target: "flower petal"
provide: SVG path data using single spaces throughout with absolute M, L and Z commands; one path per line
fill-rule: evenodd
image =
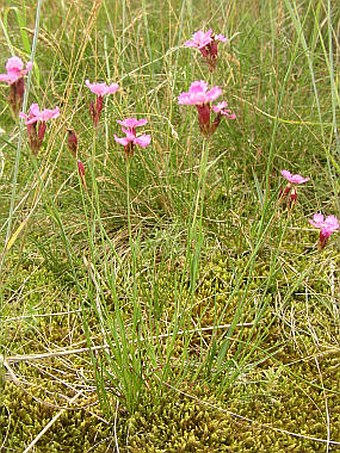
M 135 144 L 140 146 L 144 148 L 148 146 L 150 144 L 151 140 L 151 136 L 145 134 L 135 138 L 134 142 Z
M 124 146 L 126 146 L 132 141 L 127 137 L 123 137 L 121 138 L 117 136 L 114 133 L 114 138 L 116 142 Z
M 124 127 L 126 127 L 130 129 L 146 125 L 148 123 L 147 119 L 143 119 L 137 120 L 137 119 L 133 117 L 131 118 L 127 118 L 123 120 L 117 120 L 117 123 Z

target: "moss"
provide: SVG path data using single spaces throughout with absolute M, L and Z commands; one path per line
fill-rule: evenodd
M 2 395 L 2 409 L 0 415 L 0 439 L 4 440 L 5 435 L 8 429 L 9 436 L 6 444 L 6 451 L 23 451 L 29 444 L 59 411 L 46 403 L 40 403 L 26 392 L 11 383 L 7 383 Z M 68 410 L 63 413 L 37 444 L 39 452 L 75 452 L 88 451 L 96 445 L 96 452 L 106 451 L 104 447 L 104 440 L 110 437 L 110 426 L 99 421 L 97 417 L 86 410 Z
M 323 451 L 323 445 L 304 439 L 300 439 L 243 421 L 229 415 L 229 411 L 271 426 L 326 439 L 325 394 L 331 419 L 331 438 L 336 440 L 340 430 L 340 404 L 336 384 L 340 377 L 337 365 L 338 354 L 334 347 L 336 324 L 324 310 L 329 296 L 329 288 L 312 275 L 300 283 L 310 291 L 308 306 L 297 290 L 287 297 L 285 304 L 275 305 L 274 301 L 286 282 L 294 280 L 294 275 L 307 264 L 303 261 L 296 263 L 291 256 L 275 275 L 277 283 L 267 295 L 268 285 L 262 283 L 270 278 L 265 257 L 258 256 L 249 279 L 241 277 L 250 256 L 230 251 L 227 255 L 210 255 L 201 268 L 199 284 L 191 302 L 191 316 L 201 327 L 231 322 L 240 305 L 244 303 L 238 322 L 254 321 L 258 308 L 262 310 L 260 324 L 250 329 L 236 329 L 233 335 L 237 341 L 232 341 L 216 371 L 216 359 L 224 341 L 223 330 L 215 336 L 209 331 L 189 337 L 179 336 L 173 346 L 170 381 L 192 395 L 193 399 L 160 386 L 154 379 L 152 367 L 144 367 L 149 387 L 144 388 L 138 411 L 130 417 L 124 409 L 122 397 L 117 424 L 117 436 L 121 451 L 134 452 L 292 451 Z M 83 355 L 62 359 L 57 357 L 39 362 L 14 364 L 14 372 L 25 384 L 25 391 L 8 382 L 3 385 L 0 430 L 3 439 L 9 428 L 8 449 L 24 449 L 74 393 L 74 388 L 91 388 L 91 396 L 82 402 L 91 409 L 65 411 L 39 443 L 39 451 L 104 451 L 112 440 L 112 416 L 100 410 L 95 392 L 92 363 Z M 40 309 L 43 300 L 45 311 L 63 311 L 79 305 L 79 295 L 69 288 L 62 292 L 54 273 L 32 262 L 26 271 L 23 267 L 7 281 L 8 295 L 12 301 L 12 315 L 20 317 L 21 300 L 25 300 L 24 313 L 31 317 L 8 324 L 3 332 L 3 345 L 12 353 L 33 353 L 70 346 L 70 325 L 72 334 L 72 344 L 85 344 L 81 317 L 77 314 L 41 318 L 34 316 Z M 169 298 L 160 313 L 158 328 L 173 312 L 175 276 L 169 275 L 163 261 L 156 268 L 160 299 L 166 294 Z M 137 284 L 144 314 L 150 317 L 150 294 L 155 275 L 143 274 Z M 216 349 L 209 372 L 203 365 L 214 343 Z M 183 371 L 183 351 L 186 347 L 191 364 Z M 127 289 L 123 274 L 116 283 L 119 291 Z M 95 316 L 89 323 L 93 333 L 100 335 Z M 184 287 L 180 294 L 184 302 L 190 298 Z M 294 325 L 290 324 L 289 310 L 294 310 Z M 113 378 L 110 384 L 119 386 L 119 378 Z M 113 388 L 109 395 L 110 400 L 117 389 Z M 128 319 L 130 311 L 126 310 L 123 315 Z M 143 361 L 149 360 L 145 349 Z M 8 413 L 12 415 L 8 429 Z M 100 417 L 107 418 L 107 423 L 100 421 Z M 110 373 L 110 363 L 104 360 Z M 205 405 L 208 401 L 213 407 Z M 82 406 L 81 397 L 78 406 Z

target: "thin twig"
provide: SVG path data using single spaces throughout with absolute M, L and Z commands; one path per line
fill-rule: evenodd
M 48 430 L 60 417 L 65 411 L 65 409 L 63 409 L 58 412 L 33 440 L 24 451 L 23 453 L 28 453 L 33 447 Z M 69 400 L 70 404 L 74 402 L 82 393 L 82 391 L 79 391 L 73 398 Z
M 6 358 L 7 363 L 15 363 L 23 361 L 29 361 L 69 355 L 77 354 L 85 352 L 90 352 L 101 350 L 109 349 L 109 346 L 105 345 L 99 345 L 97 346 L 80 348 L 67 350 L 57 351 L 46 353 L 37 354 L 21 355 L 16 355 L 10 356 Z M 173 332 L 165 334 L 158 335 L 150 337 L 141 337 L 133 342 L 141 341 L 162 339 L 170 337 L 173 337 L 174 334 L 179 335 L 189 334 L 194 333 L 206 332 L 221 329 L 229 329 L 233 324 L 225 324 L 223 325 L 212 326 L 201 328 L 195 329 L 181 330 L 176 333 Z M 252 327 L 255 323 L 250 322 L 248 323 L 237 324 L 236 327 Z
M 18 321 L 26 319 L 41 318 L 58 316 L 71 315 L 69 314 L 81 313 L 82 311 L 81 309 L 78 309 L 74 310 L 59 312 L 54 312 L 44 314 L 42 313 L 36 313 L 36 314 L 17 316 L 19 317 L 6 318 L 0 315 L 0 319 L 3 318 L 2 322 L 7 322 Z
M 114 420 L 114 424 L 113 428 L 114 432 L 114 437 L 116 453 L 118 453 L 120 452 L 119 447 L 117 433 L 117 423 L 118 415 L 119 401 L 117 398 L 116 407 L 116 408 Z

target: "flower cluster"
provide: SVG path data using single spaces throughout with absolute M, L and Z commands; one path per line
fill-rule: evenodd
M 297 191 L 296 186 L 303 184 L 309 181 L 311 179 L 309 177 L 305 177 L 298 174 L 293 174 L 286 170 L 281 170 L 281 174 L 288 182 L 284 189 L 280 189 L 279 202 L 285 202 L 288 208 L 289 209 L 293 208 L 296 203 L 297 199 Z M 315 213 L 311 221 L 309 219 L 309 223 L 315 227 L 320 229 L 320 233 L 318 245 L 319 250 L 322 250 L 326 245 L 331 234 L 339 230 L 339 222 L 337 218 L 333 215 L 327 216 L 326 218 L 320 213 Z
M 222 95 L 222 91 L 220 87 L 216 86 L 209 90 L 208 85 L 205 81 L 200 80 L 192 83 L 188 92 L 181 93 L 178 97 L 178 103 L 181 105 L 195 105 L 198 112 L 198 118 L 200 130 L 205 137 L 210 137 L 215 131 L 220 123 L 223 115 L 228 119 L 235 119 L 236 115 L 227 108 L 228 107 L 227 102 L 223 101 L 214 106 L 210 104 Z M 213 121 L 211 121 L 211 111 L 215 112 L 216 115 Z
M 206 32 L 200 30 L 193 34 L 192 38 L 184 43 L 185 47 L 197 48 L 201 53 L 208 65 L 210 70 L 211 71 L 215 70 L 217 62 L 218 52 L 218 44 L 221 42 L 227 42 L 227 38 L 222 34 L 214 35 L 212 29 L 210 29 Z
M 189 90 L 178 95 L 178 104 L 183 105 L 192 105 L 197 107 L 199 127 L 203 136 L 209 138 L 215 132 L 223 117 L 232 120 L 236 118 L 235 113 L 230 110 L 226 101 L 214 103 L 222 94 L 222 89 L 218 86 L 209 87 L 206 81 L 198 80 L 191 83 Z M 18 115 L 24 119 L 28 134 L 29 143 L 33 153 L 37 154 L 43 142 L 48 121 L 59 117 L 60 113 L 59 106 L 52 109 L 40 109 L 38 103 L 33 103 L 30 107 L 28 114 L 22 112 Z M 18 113 L 22 102 L 25 89 L 24 78 L 32 68 L 32 62 L 28 62 L 25 67 L 21 59 L 17 57 L 10 57 L 6 65 L 6 73 L 0 74 L 0 82 L 7 83 L 10 87 L 10 93 L 9 102 L 14 112 Z M 151 144 L 151 136 L 147 134 L 137 134 L 137 128 L 144 126 L 149 122 L 145 118 L 139 119 L 132 117 L 116 121 L 121 127 L 124 137 L 119 137 L 114 133 L 114 141 L 123 146 L 126 158 L 132 157 L 136 146 L 145 148 Z M 227 42 L 227 38 L 221 34 L 215 35 L 210 28 L 207 32 L 201 30 L 194 33 L 191 39 L 185 42 L 184 46 L 198 49 L 212 71 L 216 69 L 218 54 L 218 44 Z M 104 96 L 115 93 L 120 89 L 117 83 L 110 84 L 86 81 L 85 85 L 97 98 L 90 103 L 90 114 L 95 127 L 99 126 L 103 105 Z M 299 174 L 293 174 L 287 170 L 281 170 L 281 175 L 286 181 L 286 185 L 280 191 L 279 203 L 285 203 L 290 211 L 297 202 L 297 187 L 311 180 Z M 320 250 L 325 247 L 330 236 L 340 228 L 338 219 L 333 215 L 326 216 L 317 212 L 309 222 L 313 227 L 320 229 L 318 246 Z M 78 173 L 83 186 L 87 191 L 85 176 L 85 167 L 83 163 L 78 157 L 78 139 L 75 130 L 71 128 L 68 130 L 67 147 L 77 160 Z
M 27 74 L 32 68 L 32 63 L 30 62 L 27 63 L 26 68 L 24 68 L 24 64 L 19 57 L 14 56 L 14 57 L 9 58 L 6 64 L 6 73 L 0 74 L 0 82 L 7 83 L 10 87 L 9 103 L 15 115 L 19 113 L 23 100 L 25 88 L 24 78 Z

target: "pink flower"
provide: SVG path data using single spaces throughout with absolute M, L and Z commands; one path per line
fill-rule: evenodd
M 22 61 L 19 57 L 12 57 L 7 60 L 6 69 L 7 73 L 3 74 L 0 74 L 0 82 L 5 82 L 11 85 L 16 82 L 27 74 L 32 68 L 32 63 L 28 62 L 24 70 L 24 65 Z
M 59 106 L 52 110 L 51 109 L 47 109 L 40 111 L 38 104 L 33 103 L 30 108 L 28 115 L 22 112 L 18 115 L 25 120 L 25 124 L 27 128 L 30 146 L 34 154 L 36 154 L 42 145 L 46 129 L 46 122 L 50 120 L 59 117 L 60 113 Z
M 281 170 L 281 174 L 288 182 L 285 188 L 280 190 L 280 202 L 285 201 L 289 210 L 296 204 L 297 200 L 297 190 L 295 186 L 306 182 L 311 179 L 308 177 L 304 177 L 298 174 L 292 174 L 286 170 Z
M 12 57 L 7 60 L 6 69 L 7 73 L 0 74 L 0 82 L 6 82 L 10 87 L 10 93 L 8 101 L 15 115 L 17 115 L 20 110 L 22 103 L 24 95 L 25 89 L 24 77 L 32 68 L 32 63 L 30 62 L 26 64 L 26 69 L 24 69 L 24 65 L 21 59 L 17 57 Z
M 90 106 L 90 112 L 95 128 L 98 124 L 100 119 L 101 113 L 103 106 L 103 96 L 106 95 L 115 93 L 119 89 L 119 85 L 115 83 L 108 85 L 104 83 L 90 83 L 89 80 L 86 80 L 85 83 L 92 93 L 93 93 L 97 96 L 95 104 L 92 100 Z
M 227 38 L 221 34 L 214 36 L 211 28 L 206 32 L 201 30 L 193 34 L 192 38 L 184 43 L 185 47 L 197 48 L 201 53 L 207 62 L 211 71 L 213 71 L 216 67 L 218 53 L 217 46 L 219 42 L 226 42 Z
M 226 37 L 224 35 L 220 34 L 216 35 L 215 35 L 214 39 L 215 41 L 226 42 L 228 41 Z
M 90 83 L 89 80 L 84 81 L 86 85 L 90 90 L 90 91 L 98 96 L 102 96 L 115 93 L 119 88 L 119 85 L 115 83 L 110 84 L 112 85 L 108 85 L 105 83 Z
M 142 126 L 148 123 L 146 119 L 137 120 L 136 118 L 128 118 L 124 120 L 116 120 L 122 126 L 122 130 L 126 136 L 121 138 L 114 135 L 114 138 L 116 142 L 124 146 L 124 149 L 126 157 L 130 157 L 133 156 L 134 148 L 135 144 L 144 148 L 150 144 L 151 140 L 151 136 L 146 134 L 141 135 L 137 137 L 136 134 L 136 127 Z
M 148 123 L 147 119 L 143 119 L 137 120 L 137 119 L 133 117 L 134 118 L 128 118 L 124 120 L 117 120 L 117 123 L 124 127 L 129 129 L 130 130 L 135 130 L 136 127 L 138 127 L 146 125 Z
M 223 115 L 230 119 L 235 119 L 236 115 L 229 110 L 223 109 L 228 106 L 226 102 L 222 102 L 211 108 L 211 103 L 219 97 L 222 93 L 221 88 L 216 86 L 209 90 L 206 82 L 200 80 L 192 83 L 188 92 L 181 93 L 178 97 L 178 103 L 181 105 L 196 105 L 198 113 L 199 126 L 203 135 L 207 137 L 211 136 L 217 128 Z M 211 109 L 217 114 L 212 124 L 210 118 L 211 116 Z
M 310 178 L 308 177 L 304 177 L 298 174 L 292 174 L 288 171 L 287 170 L 283 170 L 282 169 L 281 174 L 289 183 L 296 185 L 294 184 L 302 184 L 310 180 Z
M 191 47 L 199 49 L 201 49 L 209 45 L 213 41 L 212 34 L 212 29 L 210 29 L 206 32 L 205 32 L 201 30 L 194 33 L 191 39 L 185 42 L 184 45 L 187 47 Z
M 115 135 L 114 136 L 116 142 L 123 145 L 124 146 L 128 146 L 132 143 L 134 145 L 138 145 L 144 148 L 148 146 L 150 144 L 151 140 L 151 136 L 145 134 L 138 137 L 137 137 L 133 134 L 129 132 L 127 132 L 125 137 L 120 138 Z
M 227 102 L 223 101 L 214 106 L 212 106 L 212 110 L 216 113 L 227 117 L 229 119 L 236 119 L 236 115 L 230 110 L 225 108 L 228 106 Z
M 205 81 L 199 80 L 201 81 L 196 81 L 192 83 L 190 87 L 188 92 L 181 93 L 178 97 L 178 103 L 182 105 L 194 105 L 199 106 L 210 103 L 218 98 L 222 93 L 222 89 L 216 86 L 209 90 L 208 89 L 208 85 Z
M 19 115 L 20 117 L 25 119 L 25 124 L 27 125 L 31 125 L 38 122 L 45 122 L 51 119 L 55 119 L 55 118 L 59 117 L 60 113 L 59 106 L 52 110 L 50 109 L 44 109 L 41 112 L 37 103 L 33 103 L 30 108 L 29 113 L 28 115 L 22 112 Z
M 327 216 L 326 219 L 321 213 L 317 213 L 313 215 L 313 218 L 309 222 L 311 225 L 321 230 L 320 231 L 320 235 L 319 240 L 318 247 L 321 251 L 327 243 L 328 239 L 331 235 L 333 233 L 339 230 L 340 226 L 339 221 L 334 215 Z

